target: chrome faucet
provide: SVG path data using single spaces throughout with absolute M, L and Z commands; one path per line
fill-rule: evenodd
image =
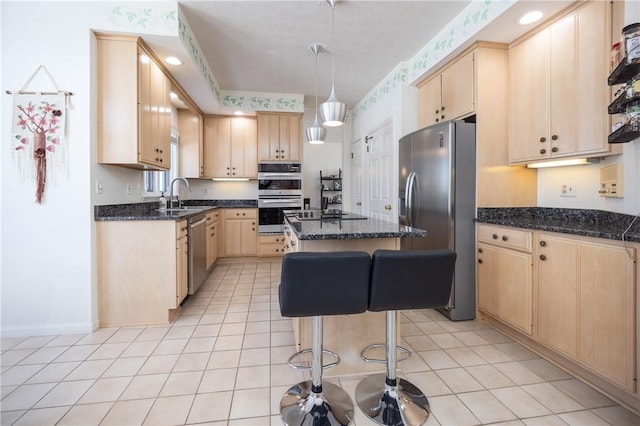
M 176 177 L 171 181 L 170 186 L 169 204 L 169 208 L 173 208 L 173 190 L 174 184 L 177 180 L 182 181 L 185 185 L 186 189 L 190 192 L 190 185 L 187 179 L 183 177 Z M 180 206 L 179 197 L 179 187 L 178 190 L 176 194 L 176 201 L 178 202 L 178 206 Z

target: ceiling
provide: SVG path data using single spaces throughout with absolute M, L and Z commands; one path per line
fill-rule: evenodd
M 335 84 L 338 97 L 352 107 L 359 101 L 400 62 L 411 58 L 451 20 L 469 4 L 470 0 L 442 1 L 429 0 L 337 1 L 335 9 L 335 45 L 332 45 L 332 8 L 325 0 L 253 1 L 189 1 L 179 0 L 179 4 L 221 89 L 228 91 L 247 91 L 304 94 L 306 106 L 314 105 L 315 83 L 315 59 L 309 48 L 312 43 L 320 43 L 326 49 L 318 57 L 318 86 L 319 102 L 323 102 L 331 90 L 332 53 L 335 53 Z M 517 25 L 517 19 L 526 11 L 533 9 L 543 10 L 546 19 L 573 2 L 569 0 L 519 1 L 478 34 L 476 38 L 491 41 L 510 42 L 533 27 Z M 221 112 L 217 106 L 203 98 L 211 93 L 193 73 L 197 71 L 194 63 L 178 67 L 169 67 L 171 73 L 206 113 Z M 161 56 L 176 50 L 179 40 L 150 40 L 151 47 Z

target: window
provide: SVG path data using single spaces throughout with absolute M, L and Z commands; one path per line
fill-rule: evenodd
M 171 140 L 171 165 L 169 171 L 144 171 L 144 180 L 145 196 L 160 196 L 162 192 L 168 195 L 170 190 L 169 186 L 171 181 L 178 175 L 178 149 L 179 137 L 172 129 Z

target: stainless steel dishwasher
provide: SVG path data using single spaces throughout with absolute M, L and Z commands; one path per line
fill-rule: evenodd
M 188 220 L 188 282 L 188 294 L 191 295 L 195 293 L 207 277 L 206 258 L 206 216 L 204 213 L 192 216 Z

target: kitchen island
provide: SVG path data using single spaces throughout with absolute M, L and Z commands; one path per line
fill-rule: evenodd
M 350 213 L 341 213 L 340 217 L 323 217 L 316 211 L 313 217 L 297 217 L 299 213 L 285 213 L 285 249 L 289 252 L 301 251 L 312 252 L 351 251 L 363 251 L 371 253 L 378 249 L 400 250 L 400 238 L 425 237 L 426 231 L 377 219 L 355 215 Z M 385 371 L 384 364 L 363 362 L 360 357 L 360 350 L 371 344 L 385 342 L 386 316 L 385 312 L 367 312 L 362 314 L 343 316 L 326 316 L 323 323 L 324 333 L 323 347 L 339 354 L 342 360 L 339 365 L 324 372 L 326 377 Z M 293 318 L 293 325 L 296 345 L 298 350 L 311 347 L 311 317 Z M 384 358 L 384 348 L 372 354 L 373 357 Z M 400 332 L 398 328 L 398 342 L 400 342 Z

